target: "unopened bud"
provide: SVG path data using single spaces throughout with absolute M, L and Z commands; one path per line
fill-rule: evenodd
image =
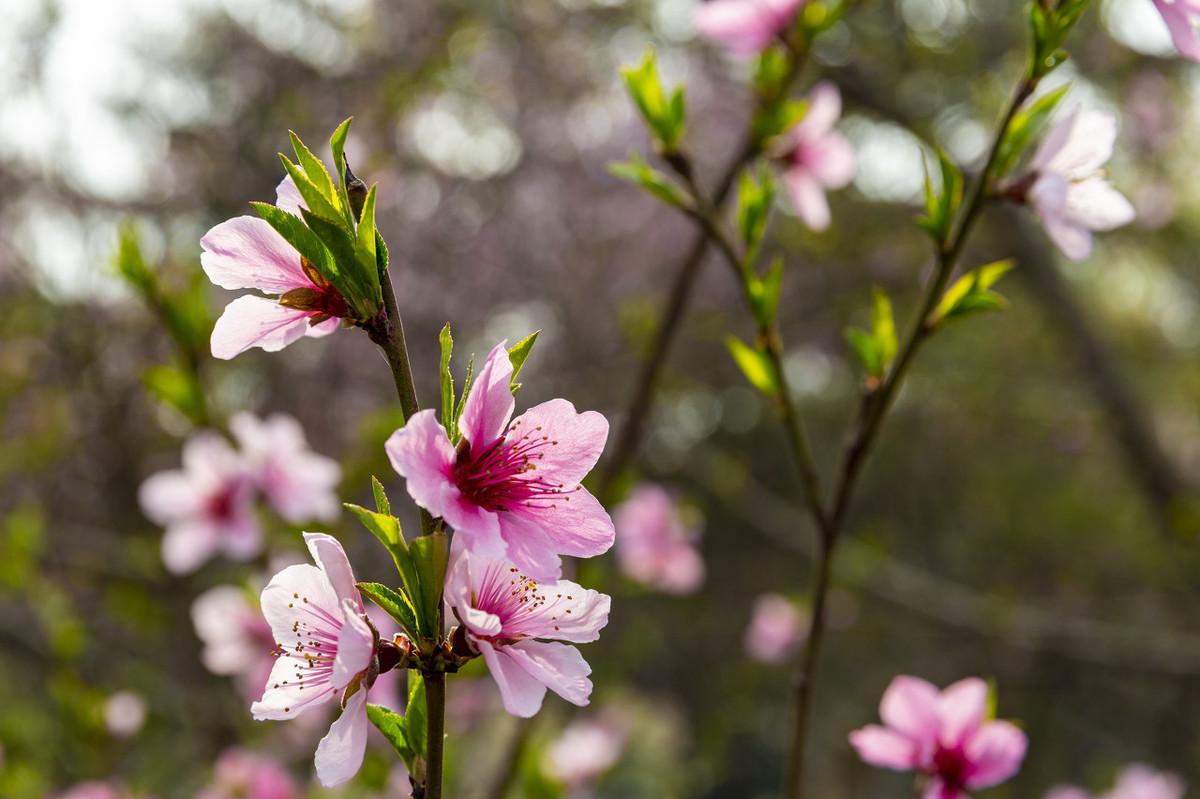
M 360 218 L 368 193 L 368 188 L 364 181 L 357 177 L 351 169 L 347 158 L 344 173 L 344 177 L 350 204 L 356 219 Z

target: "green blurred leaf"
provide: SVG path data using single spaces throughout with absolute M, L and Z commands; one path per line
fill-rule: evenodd
M 775 323 L 782 288 L 783 270 L 783 260 L 781 256 L 776 256 L 767 271 L 761 278 L 755 275 L 747 275 L 749 297 L 756 320 L 764 327 L 770 327 Z
M 778 380 L 772 363 L 767 353 L 759 349 L 750 347 L 735 336 L 730 335 L 725 338 L 727 347 L 739 367 L 751 385 L 768 396 L 775 397 L 779 395 L 779 389 Z
M 440 419 L 447 433 L 452 444 L 457 445 L 460 437 L 458 432 L 454 410 L 455 406 L 454 379 L 450 368 L 453 349 L 453 341 L 450 322 L 446 322 L 439 335 L 440 352 L 439 367 L 439 376 L 441 400 L 441 410 Z
M 868 332 L 854 327 L 846 329 L 844 334 L 846 339 L 866 372 L 870 377 L 881 378 L 884 370 L 882 354 L 874 337 Z
M 366 707 L 368 718 L 371 722 L 390 743 L 411 774 L 419 774 L 418 765 L 415 760 L 417 754 L 409 739 L 409 723 L 407 718 L 386 707 L 368 703 Z M 418 679 L 415 672 L 409 674 L 409 680 Z
M 809 105 L 807 100 L 785 99 L 760 108 L 756 113 L 752 125 L 752 135 L 756 143 L 760 146 L 769 141 L 788 132 L 800 122 L 807 113 Z
M 372 490 L 377 512 L 385 516 L 391 516 L 390 501 L 387 496 L 386 491 L 383 485 L 376 476 L 372 475 L 371 479 L 372 483 Z
M 933 181 L 926 165 L 925 192 L 925 215 L 917 219 L 917 223 L 940 246 L 949 240 L 962 198 L 963 188 L 963 179 L 961 171 L 942 149 L 935 147 L 935 153 L 938 160 L 940 176 L 940 190 L 934 188 Z
M 156 400 L 173 409 L 191 421 L 199 424 L 205 413 L 205 404 L 202 390 L 191 374 L 170 366 L 156 366 L 148 369 L 142 375 L 143 384 L 147 390 Z
M 926 322 L 932 327 L 948 320 L 958 318 L 977 312 L 1005 309 L 1008 305 L 1007 299 L 990 289 L 1005 274 L 1015 266 L 1015 262 L 1009 259 L 990 264 L 968 273 L 959 278 L 944 294 Z
M 668 100 L 661 84 L 654 49 L 648 47 L 639 65 L 622 67 L 621 75 L 634 102 L 657 144 L 666 153 L 676 152 L 684 132 L 686 108 L 683 87 L 677 88 Z
M 775 195 L 774 183 L 768 170 L 762 169 L 757 178 L 749 169 L 743 172 L 739 181 L 738 191 L 737 214 L 738 231 L 747 249 L 746 263 L 754 263 L 756 254 L 764 236 Z
M 509 356 L 513 371 L 510 383 L 511 392 L 515 395 L 521 386 L 517 379 L 539 336 L 542 331 L 538 330 L 523 338 L 508 350 Z
M 389 614 L 400 626 L 403 632 L 415 641 L 421 637 L 421 630 L 416 616 L 416 612 L 407 596 L 383 584 L 366 582 L 361 582 L 356 585 L 362 593 L 378 606 Z
M 991 175 L 992 178 L 1001 178 L 1007 175 L 1017 164 L 1020 158 L 1040 132 L 1054 110 L 1070 88 L 1070 84 L 1064 84 L 1038 98 L 1017 114 L 1009 125 L 997 154 Z
M 616 177 L 638 185 L 666 204 L 676 208 L 686 208 L 690 204 L 684 192 L 665 176 L 646 163 L 638 154 L 632 153 L 628 162 L 612 162 L 608 167 L 609 172 Z
M 343 229 L 348 227 L 343 213 L 340 207 L 333 205 L 334 201 L 326 192 L 323 186 L 318 186 L 308 175 L 305 170 L 281 153 L 279 157 L 285 169 L 292 178 L 307 208 L 308 213 L 321 217 L 331 224 L 337 225 Z M 329 175 L 325 173 L 325 180 L 329 181 Z M 324 173 L 324 166 L 320 168 Z
M 876 380 L 882 377 L 895 358 L 898 350 L 898 342 L 891 303 L 885 292 L 877 286 L 873 291 L 871 330 L 848 328 L 845 332 L 845 337 L 868 375 Z

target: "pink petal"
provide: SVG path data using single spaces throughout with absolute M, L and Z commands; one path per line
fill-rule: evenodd
M 890 729 L 876 725 L 870 725 L 850 733 L 849 741 L 864 762 L 878 767 L 896 770 L 912 770 L 920 765 L 917 748 L 910 739 Z
M 308 208 L 290 174 L 285 176 L 276 188 L 276 200 L 275 205 L 282 210 L 300 217 L 300 210 Z
M 235 586 L 223 585 L 208 589 L 192 603 L 190 615 L 197 635 L 205 645 L 202 654 L 202 660 L 206 668 L 216 674 L 231 675 L 247 670 L 268 653 L 269 648 L 252 636 L 249 629 L 255 620 L 255 614 L 244 592 Z
M 506 347 L 506 342 L 502 341 L 489 354 L 483 366 L 475 377 L 460 420 L 460 430 L 475 450 L 480 451 L 501 437 L 512 415 L 515 405 L 510 386 L 512 367 Z
M 935 686 L 920 678 L 902 675 L 893 679 L 883 696 L 880 707 L 880 718 L 891 728 L 911 739 L 922 744 L 931 744 L 936 741 L 939 729 L 937 710 L 939 693 Z
M 1124 196 L 1114 188 L 1100 175 L 1089 179 L 1074 183 L 1068 188 L 1066 200 L 1066 211 L 1068 218 L 1092 230 L 1111 230 L 1122 226 L 1132 221 L 1136 215 L 1134 208 Z
M 385 450 L 395 471 L 405 478 L 408 491 L 414 502 L 436 516 L 443 516 L 450 505 L 458 501 L 459 493 L 449 477 L 455 458 L 455 452 L 444 429 L 438 422 L 434 411 L 426 409 L 414 414 L 403 427 L 395 431 L 386 442 Z
M 669 594 L 682 595 L 694 593 L 702 585 L 706 572 L 704 560 L 691 544 L 680 544 L 673 547 L 662 559 L 659 566 L 659 588 Z
M 1092 799 L 1086 791 L 1074 786 L 1054 786 L 1046 795 L 1043 799 Z
M 338 719 L 333 723 L 328 733 L 319 743 L 314 759 L 318 780 L 324 787 L 334 787 L 351 779 L 361 767 L 365 752 L 369 723 L 365 709 L 367 690 L 359 690 L 350 698 Z
M 565 644 L 526 640 L 503 648 L 503 652 L 519 664 L 522 669 L 564 699 L 578 706 L 587 706 L 593 685 L 588 676 L 592 670 L 576 647 Z
M 297 678 L 297 671 L 300 664 L 295 658 L 281 656 L 276 659 L 263 689 L 261 699 L 251 704 L 251 715 L 254 720 L 289 720 L 314 707 L 320 707 L 336 697 L 338 692 L 327 683 L 319 688 L 303 685 Z
M 183 522 L 170 526 L 164 534 L 162 545 L 162 557 L 167 570 L 173 575 L 181 575 L 193 572 L 214 555 L 220 544 L 218 532 L 208 523 L 198 522 Z
M 784 174 L 785 187 L 798 216 L 810 230 L 819 232 L 828 228 L 831 220 L 830 210 L 822 187 L 814 175 L 803 166 L 797 164 L 788 168 Z
M 503 556 L 528 577 L 539 582 L 554 582 L 561 576 L 561 559 L 558 554 L 560 550 L 556 542 L 549 535 L 547 525 L 540 520 L 519 512 L 507 512 L 499 516 L 500 533 L 505 546 Z
M 364 612 L 353 571 L 342 546 L 337 539 L 327 534 L 304 532 L 303 537 L 316 565 L 324 572 L 338 600 L 350 600 L 358 609 L 359 614 Z M 335 608 L 334 615 L 340 612 Z
M 831 131 L 841 115 L 842 107 L 840 93 L 836 85 L 829 81 L 822 81 L 811 90 L 808 96 L 808 108 L 804 116 L 792 130 L 793 135 L 801 139 L 814 140 Z
M 993 721 L 985 724 L 965 742 L 964 754 L 974 766 L 966 782 L 966 787 L 975 790 L 991 787 L 1007 780 L 1019 770 L 1027 749 L 1027 737 L 1019 728 L 1007 721 Z
M 940 723 L 940 740 L 948 748 L 955 748 L 968 736 L 972 735 L 983 723 L 987 714 L 989 689 L 986 682 L 978 678 L 967 678 L 953 684 L 945 689 L 937 699 L 937 713 Z
M 188 438 L 182 449 L 182 461 L 185 473 L 195 482 L 207 488 L 212 488 L 223 484 L 232 479 L 243 479 L 245 475 L 245 467 L 242 458 L 233 448 L 225 437 L 212 431 L 201 431 Z
M 816 179 L 827 189 L 840 189 L 849 184 L 856 172 L 856 160 L 853 148 L 848 140 L 838 132 L 833 131 L 809 143 L 805 149 L 805 165 Z
M 511 622 L 503 628 L 505 634 L 515 633 L 533 638 L 552 639 L 577 643 L 587 643 L 599 639 L 600 630 L 607 626 L 611 603 L 611 597 L 591 589 L 586 589 L 571 581 L 561 580 L 556 583 L 543 585 L 543 592 L 554 598 L 543 607 L 532 611 L 515 623 Z
M 711 0 L 702 4 L 696 11 L 695 22 L 698 32 L 706 38 L 723 43 L 737 56 L 747 56 L 764 49 L 772 42 L 779 28 L 775 19 L 756 0 Z
M 218 528 L 220 549 L 229 558 L 240 561 L 247 561 L 257 556 L 263 549 L 263 539 L 261 527 L 252 507 L 247 504 L 235 509 L 233 518 L 227 520 Z
M 940 778 L 932 778 L 922 793 L 922 799 L 971 799 L 966 793 L 953 786 L 945 784 Z
M 545 479 L 570 487 L 582 480 L 595 465 L 603 451 L 609 431 L 607 419 L 596 411 L 577 412 L 573 404 L 564 399 L 553 399 L 528 409 L 509 426 L 509 440 L 526 436 L 544 439 L 544 444 L 534 454 L 537 473 Z
M 278 351 L 309 333 L 309 316 L 307 312 L 283 306 L 272 300 L 257 296 L 247 295 L 238 298 L 229 303 L 215 325 L 211 337 L 211 348 L 213 356 L 219 359 L 228 360 L 253 347 L 259 347 L 269 352 Z
M 231 290 L 254 288 L 270 294 L 280 295 L 294 288 L 311 287 L 312 283 L 303 272 L 299 253 L 263 219 L 249 216 L 240 216 L 226 221 L 209 230 L 201 240 L 201 265 L 209 279 L 218 286 Z
M 514 540 L 508 536 L 511 530 L 539 527 L 552 544 L 554 552 L 577 557 L 592 557 L 606 552 L 615 541 L 615 530 L 610 516 L 597 499 L 585 489 L 580 488 L 548 507 L 524 507 L 515 508 L 502 515 L 501 522 L 511 553 Z
M 337 649 L 331 677 L 333 687 L 339 690 L 344 689 L 356 677 L 367 670 L 375 653 L 374 634 L 362 616 L 362 608 L 352 600 L 343 598 L 341 605 L 343 624 L 337 642 Z
M 1030 162 L 1030 169 L 1039 173 L 1047 170 L 1058 171 L 1050 168 L 1051 164 L 1067 146 L 1072 137 L 1072 133 L 1079 117 L 1080 109 L 1075 107 L 1071 112 L 1057 120 L 1049 129 L 1041 141 Z
M 1175 45 L 1181 55 L 1193 61 L 1200 61 L 1200 36 L 1197 32 L 1193 18 L 1198 12 L 1181 0 L 1152 0 L 1167 25 Z
M 1101 799 L 1184 799 L 1185 785 L 1179 777 L 1173 774 L 1158 771 L 1145 765 L 1136 763 L 1125 767 L 1120 773 L 1113 790 Z
M 1078 110 L 1071 117 L 1072 124 L 1066 130 L 1066 139 L 1058 150 L 1041 165 L 1042 169 L 1060 174 L 1072 179 L 1082 179 L 1090 176 L 1102 168 L 1112 155 L 1117 130 L 1117 118 L 1107 112 L 1092 110 Z
M 1052 218 L 1043 218 L 1043 225 L 1051 240 L 1066 257 L 1076 261 L 1085 259 L 1091 254 L 1093 246 L 1093 237 L 1091 231 L 1084 227 L 1062 218 Z
M 166 525 L 177 519 L 185 518 L 196 513 L 201 507 L 201 498 L 192 481 L 182 471 L 168 471 L 154 474 L 143 483 L 139 490 L 139 502 L 146 516 L 159 525 Z
M 511 647 L 494 648 L 488 641 L 478 641 L 477 646 L 489 670 L 499 689 L 504 707 L 510 714 L 526 718 L 533 717 L 541 707 L 546 691 L 546 686 L 523 668 L 511 655 Z
M 474 636 L 493 637 L 501 633 L 502 627 L 500 618 L 494 614 L 474 607 L 474 598 L 478 585 L 472 571 L 477 562 L 482 565 L 488 561 L 475 557 L 463 546 L 461 537 L 456 536 L 452 545 L 452 554 L 443 591 L 445 603 L 449 611 L 448 618 L 460 620 Z

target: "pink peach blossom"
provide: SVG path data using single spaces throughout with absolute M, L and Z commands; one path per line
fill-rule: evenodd
M 1027 201 L 1037 214 L 1051 239 L 1064 255 L 1074 260 L 1086 258 L 1092 250 L 1092 230 L 1113 230 L 1129 222 L 1136 216 L 1132 204 L 1107 182 L 1103 169 L 1112 154 L 1116 133 L 1116 118 L 1107 112 L 1076 110 L 1051 127 L 1035 153 L 1030 165 L 1030 173 L 1025 180 L 1033 179 L 1027 194 Z
M 296 523 L 312 520 L 331 520 L 337 517 L 340 507 L 336 487 L 341 478 L 341 469 L 335 461 L 315 453 L 309 449 L 304 432 L 297 420 L 285 414 L 274 414 L 264 420 L 242 411 L 230 420 L 230 428 L 240 447 L 255 483 L 276 513 L 287 522 Z
M 778 663 L 788 658 L 807 633 L 807 619 L 794 602 L 776 592 L 760 595 L 755 601 L 750 624 L 746 631 L 744 644 L 747 654 L 755 660 L 766 663 Z
M 250 699 L 260 696 L 275 663 L 274 652 L 276 645 L 271 628 L 256 605 L 242 588 L 230 585 L 222 585 L 209 589 L 194 600 L 191 609 L 191 617 L 197 634 L 204 646 L 201 655 L 202 663 L 214 674 L 234 677 L 240 691 Z
M 826 191 L 845 187 L 854 177 L 856 170 L 856 158 L 850 142 L 834 128 L 841 114 L 841 97 L 836 85 L 826 81 L 815 86 L 809 96 L 809 106 L 803 118 L 786 136 L 787 150 L 783 177 L 786 190 L 799 217 L 811 230 L 820 231 L 827 229 L 831 220 Z
M 1026 752 L 1027 742 L 1025 734 L 1010 722 L 988 720 L 988 685 L 978 678 L 964 679 L 939 692 L 935 686 L 919 678 L 900 675 L 894 679 L 884 694 L 880 708 L 880 715 L 886 726 L 871 725 L 851 733 L 850 742 L 864 761 L 875 766 L 902 771 L 913 770 L 923 773 L 928 779 L 924 799 L 964 799 L 969 791 L 987 788 L 1007 780 L 1018 770 Z
M 795 17 L 798 10 L 808 0 L 712 0 L 701 4 L 696 12 L 695 21 L 698 31 L 705 37 L 723 44 L 736 56 L 748 56 L 766 49 L 777 37 L 784 33 Z
M 211 346 L 213 357 L 229 360 L 253 346 L 270 352 L 277 351 L 304 336 L 319 337 L 335 332 L 341 319 L 353 315 L 344 299 L 266 220 L 245 214 L 223 222 L 209 230 L 201 240 L 201 265 L 211 282 L 225 289 L 257 289 L 272 298 L 246 294 L 229 303 L 212 331 Z M 298 216 L 303 202 L 289 175 L 277 187 L 276 207 Z
M 223 751 L 217 761 L 212 783 L 197 795 L 197 799 L 239 799 L 243 797 L 250 799 L 300 799 L 301 793 L 294 779 L 284 768 L 274 761 L 239 747 L 233 747 Z
M 596 718 L 576 719 L 566 726 L 559 737 L 547 750 L 544 761 L 544 769 L 549 776 L 565 785 L 575 795 L 590 793 L 584 790 L 617 764 L 625 747 L 628 734 L 627 725 L 610 713 Z
M 1200 32 L 1196 29 L 1200 22 L 1200 3 L 1195 0 L 1153 0 L 1154 4 L 1166 23 L 1176 48 L 1181 55 L 1193 61 L 1200 61 Z
M 662 487 L 652 484 L 644 484 L 637 487 L 630 496 L 614 513 L 614 524 L 616 531 L 616 554 L 622 572 L 631 579 L 673 594 L 688 594 L 697 590 L 704 580 L 705 566 L 695 544 L 698 531 L 685 525 L 672 498 Z
M 1185 786 L 1181 779 L 1173 774 L 1161 772 L 1142 764 L 1132 764 L 1122 769 L 1112 790 L 1102 795 L 1097 799 L 1183 799 Z M 1053 789 L 1046 795 L 1045 799 L 1092 799 L 1087 792 L 1074 786 L 1060 786 Z
M 576 647 L 561 642 L 583 643 L 595 641 L 608 620 L 610 597 L 565 580 L 541 584 L 528 577 L 509 561 L 484 559 L 456 544 L 445 587 L 446 618 L 458 620 L 471 647 L 481 655 L 498 687 L 505 709 L 514 716 L 531 717 L 539 711 L 548 688 L 575 705 L 587 705 L 591 691 L 590 668 Z
M 289 566 L 274 576 L 262 593 L 260 604 L 278 645 L 276 661 L 261 699 L 250 706 L 254 719 L 286 720 L 336 699 L 343 711 L 320 743 L 314 756 L 318 780 L 328 788 L 349 780 L 361 768 L 369 726 L 365 708 L 378 636 L 367 620 L 352 570 L 339 541 L 325 534 L 307 533 L 303 534 L 316 566 L 305 564 Z
M 75 784 L 64 792 L 58 795 L 58 799 L 136 799 L 139 795 L 134 793 L 121 783 L 107 781 L 88 781 Z
M 559 398 L 534 406 L 509 424 L 515 407 L 510 385 L 512 367 L 504 341 L 493 349 L 474 381 L 460 420 L 462 438 L 456 449 L 432 410 L 419 411 L 387 440 L 386 451 L 395 470 L 407 480 L 407 490 L 415 502 L 455 529 L 456 539 L 481 558 L 491 560 L 509 559 L 525 574 L 536 580 L 552 580 L 561 575 L 561 554 L 582 557 L 596 556 L 611 548 L 615 533 L 608 513 L 580 482 L 600 457 L 609 431 L 606 418 L 597 412 L 578 413 L 572 403 Z
M 262 550 L 262 533 L 254 511 L 254 487 L 244 460 L 223 437 L 213 432 L 200 432 L 185 441 L 182 453 L 183 470 L 161 472 L 148 478 L 139 489 L 139 501 L 147 517 L 166 528 L 162 546 L 162 556 L 167 569 L 174 574 L 189 574 L 219 552 L 237 560 L 249 560 Z

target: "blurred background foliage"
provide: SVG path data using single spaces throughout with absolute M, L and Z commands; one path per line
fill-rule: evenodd
M 655 43 L 667 81 L 688 84 L 688 147 L 709 182 L 733 155 L 749 108 L 746 68 L 693 39 L 693 0 L 445 0 L 441 2 L 298 0 L 6 0 L 0 43 L 0 529 L 0 796 L 51 796 L 79 780 L 114 777 L 144 796 L 191 796 L 207 782 L 217 753 L 236 742 L 276 757 L 307 783 L 314 730 L 254 723 L 231 681 L 205 671 L 188 609 L 204 588 L 254 579 L 245 567 L 219 561 L 182 580 L 163 571 L 158 530 L 138 511 L 137 487 L 151 472 L 177 466 L 182 436 L 237 409 L 295 414 L 316 450 L 344 463 L 343 499 L 364 502 L 372 472 L 402 496 L 380 445 L 399 420 L 386 368 L 364 335 L 348 334 L 217 364 L 206 355 L 207 326 L 229 296 L 200 280 L 198 239 L 209 226 L 273 195 L 288 129 L 319 142 L 346 116 L 356 116 L 348 151 L 358 175 L 380 184 L 379 211 L 422 396 L 435 394 L 436 332 L 451 319 L 462 353 L 544 330 L 523 378 L 522 407 L 556 395 L 620 419 L 659 306 L 693 231 L 682 219 L 607 174 L 605 164 L 647 146 L 617 73 Z M 869 466 L 837 569 L 833 624 L 813 723 L 816 796 L 911 796 L 911 778 L 867 769 L 852 755 L 845 734 L 875 718 L 878 697 L 893 673 L 916 673 L 941 684 L 974 673 L 997 681 L 1001 715 L 1020 719 L 1032 742 L 1022 774 L 988 796 L 1033 798 L 1058 781 L 1104 786 L 1121 763 L 1140 759 L 1200 781 L 1200 582 L 1194 487 L 1200 479 L 1200 210 L 1196 68 L 1174 58 L 1149 0 L 1097 0 L 1072 39 L 1067 103 L 1115 109 L 1122 121 L 1112 179 L 1140 211 L 1135 225 L 1101 237 L 1089 262 L 1065 265 L 1021 214 L 990 208 L 965 257 L 969 267 L 1015 255 L 1020 265 L 1002 286 L 1011 310 L 952 326 L 922 353 Z M 639 472 L 674 487 L 703 515 L 707 582 L 693 597 L 664 597 L 621 581 L 608 557 L 587 575 L 616 596 L 610 629 L 588 651 L 597 688 L 589 714 L 616 707 L 631 729 L 625 757 L 598 785 L 598 796 L 774 796 L 789 708 L 789 668 L 747 661 L 741 643 L 754 597 L 768 589 L 802 597 L 812 540 L 775 420 L 725 355 L 722 336 L 751 330 L 726 271 L 707 265 L 670 359 L 639 456 Z M 791 372 L 822 468 L 830 469 L 855 408 L 858 378 L 841 331 L 868 318 L 871 286 L 884 286 L 906 320 L 929 262 L 926 241 L 912 222 L 922 174 L 921 140 L 939 143 L 964 165 L 975 164 L 1022 64 L 1024 21 L 1019 0 L 900 0 L 859 5 L 819 42 L 799 87 L 827 77 L 840 85 L 861 168 L 852 189 L 834 195 L 834 229 L 814 236 L 785 213 L 774 221 L 770 245 L 788 256 L 781 316 Z M 538 760 L 572 712 L 556 699 L 533 729 L 518 733 L 483 679 L 451 681 L 451 795 L 480 797 L 522 740 L 513 795 L 560 795 Z M 346 517 L 334 527 L 366 580 L 388 578 L 384 553 Z M 378 750 L 346 796 L 389 794 L 390 755 Z M 146 720 L 135 732 L 114 732 L 109 699 L 120 691 L 144 700 Z M 274 552 L 298 551 L 298 532 L 274 521 Z M 130 252 L 135 236 L 144 249 L 143 273 Z

